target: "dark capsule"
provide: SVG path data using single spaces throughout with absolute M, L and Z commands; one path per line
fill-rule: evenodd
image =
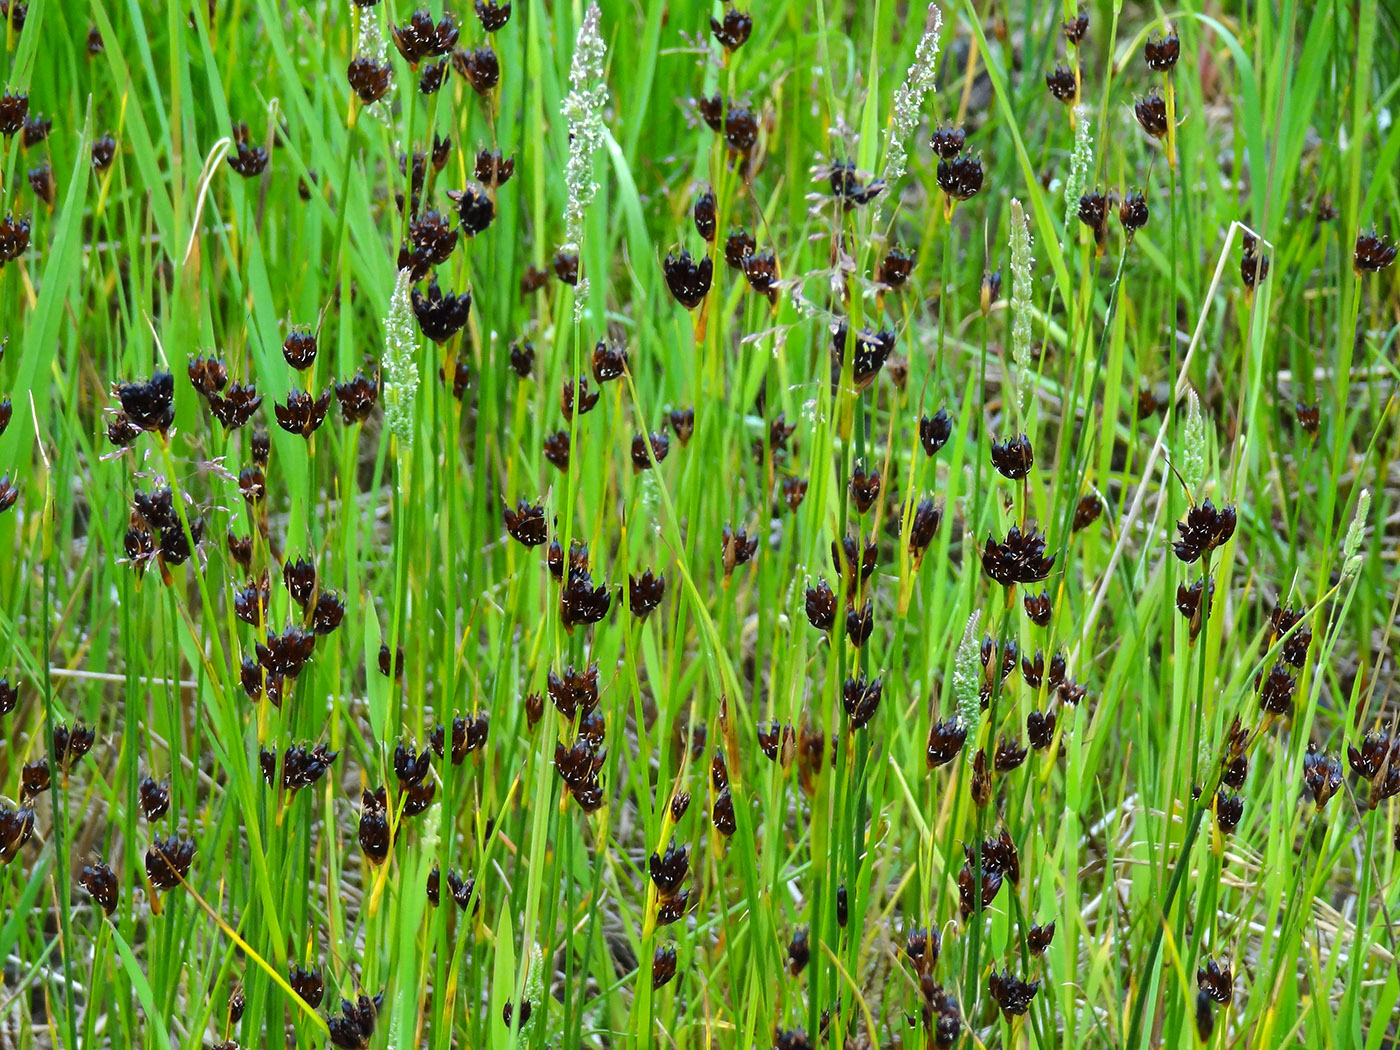
M 119 884 L 116 876 L 108 865 L 100 861 L 92 866 L 83 866 L 80 878 L 81 885 L 91 895 L 107 916 L 113 915 L 118 905 Z M 0 844 L 3 844 L 3 829 L 0 829 Z
M 668 254 L 662 266 L 667 285 L 674 298 L 686 309 L 693 310 L 703 302 L 711 287 L 713 272 L 712 260 L 707 256 L 703 256 L 697 261 L 692 258 L 687 250 L 682 249 L 678 255 Z
M 629 575 L 629 607 L 633 615 L 640 619 L 644 619 L 657 609 L 665 594 L 665 575 L 655 575 L 649 568 L 640 577 Z
M 1027 945 L 1030 952 L 1033 956 L 1041 956 L 1052 945 L 1056 923 L 1052 921 L 1043 925 L 1032 925 L 1027 932 Z
M 1056 722 L 1056 713 L 1052 710 L 1043 714 L 1038 711 L 1031 711 L 1027 717 L 1027 733 L 1028 741 L 1034 750 L 1043 750 L 1049 747 L 1053 740 Z
M 1278 662 L 1260 680 L 1258 687 L 1261 709 L 1270 714 L 1285 716 L 1291 714 L 1293 695 L 1297 680 Z
M 864 645 L 869 639 L 872 633 L 874 624 L 873 601 L 867 601 L 862 609 L 857 610 L 855 606 L 848 608 L 846 616 L 846 631 L 847 637 L 851 644 L 858 648 Z
M 711 16 L 710 23 L 712 31 L 727 52 L 734 52 L 747 41 L 752 31 L 752 17 L 732 6 L 726 6 L 722 21 Z
M 1374 229 L 1369 234 L 1359 233 L 1356 239 L 1353 258 L 1354 269 L 1358 274 L 1366 272 L 1378 272 L 1391 266 L 1396 260 L 1400 247 L 1395 244 L 1387 244 L 1383 237 L 1377 235 Z
M 651 981 L 653 990 L 663 987 L 674 979 L 677 971 L 677 956 L 675 944 L 657 945 L 654 951 L 651 970 Z
M 1047 578 L 1054 564 L 1056 555 L 1046 555 L 1045 536 L 1030 522 L 1023 532 L 1017 525 L 1010 528 L 1003 543 L 989 536 L 981 554 L 982 567 L 987 576 L 1006 587 L 1043 581 Z
M 475 9 L 479 20 L 484 30 L 489 33 L 497 32 L 505 26 L 509 20 L 513 5 L 508 1 L 502 4 L 498 4 L 492 0 L 476 0 Z
M 770 249 L 752 253 L 744 259 L 743 271 L 751 289 L 757 293 L 764 295 L 771 303 L 776 303 L 778 291 L 778 270 L 776 256 Z M 707 257 L 704 262 L 709 262 Z
M 694 431 L 695 415 L 693 407 L 684 409 L 672 409 L 668 415 L 668 420 L 673 431 L 683 447 L 687 444 Z
M 332 397 L 332 390 L 326 389 L 318 398 L 307 392 L 294 389 L 287 396 L 286 404 L 274 403 L 274 412 L 278 425 L 285 431 L 308 439 L 322 425 Z
M 1028 475 L 1034 464 L 1034 454 L 1032 446 L 1026 434 L 999 442 L 992 442 L 990 449 L 991 458 L 994 466 L 1001 475 L 1012 480 L 1020 480 Z
M 726 263 L 732 268 L 743 272 L 745 268 L 746 260 L 756 251 L 756 242 L 753 236 L 742 229 L 731 231 L 726 240 L 724 251 Z
M 1125 195 L 1118 209 L 1118 217 L 1129 240 L 1133 238 L 1136 232 L 1148 224 L 1150 213 L 1146 200 L 1141 192 L 1134 191 Z
M 341 1000 L 341 1015 L 328 1017 L 327 1024 L 331 1043 L 342 1050 L 366 1050 L 373 1036 L 378 1013 L 383 1004 L 383 992 L 372 998 L 361 993 L 353 1003 L 347 1000 Z
M 293 963 L 289 970 L 288 982 L 293 992 L 297 995 L 309 1006 L 314 1009 L 320 1005 L 324 996 L 324 982 L 319 969 L 304 969 Z
M 1087 33 L 1089 22 L 1088 14 L 1081 10 L 1072 17 L 1063 22 L 1062 27 L 1065 38 L 1067 42 L 1076 46 L 1082 43 Z
M 1223 834 L 1231 834 L 1236 830 L 1242 818 L 1244 801 L 1241 796 L 1221 791 L 1216 795 L 1215 806 L 1216 821 L 1219 829 Z
M 1028 752 L 1026 748 L 1022 746 L 1019 739 L 1002 737 L 998 741 L 994 756 L 994 769 L 1000 773 L 1010 772 L 1019 767 L 1024 762 Z
M 304 608 L 310 600 L 315 590 L 317 577 L 314 564 L 310 559 L 298 558 L 285 561 L 283 567 L 283 580 L 292 599 L 296 604 Z
M 941 407 L 933 417 L 921 417 L 919 424 L 919 435 L 925 454 L 932 458 L 947 443 L 952 433 L 952 421 L 946 409 Z
M 857 461 L 853 468 L 849 483 L 849 490 L 858 513 L 863 514 L 869 511 L 878 499 L 881 487 L 881 477 L 879 471 L 874 469 L 867 470 L 862 461 Z
M 9 138 L 22 131 L 25 127 L 29 112 L 29 100 L 26 93 L 12 94 L 7 90 L 0 98 L 0 135 Z
M 1154 88 L 1147 96 L 1137 101 L 1134 106 L 1134 111 L 1137 121 L 1146 133 L 1156 139 L 1166 138 L 1169 128 L 1169 123 L 1166 104 L 1161 94 Z
M 144 431 L 166 432 L 174 420 L 173 398 L 174 380 L 170 372 L 156 372 L 149 380 L 121 382 L 115 385 L 115 393 L 122 405 L 122 410 L 131 423 Z M 3 239 L 3 224 L 0 224 L 0 239 Z
M 1214 1031 L 1214 1009 L 1209 993 L 1203 988 L 1198 990 L 1195 1001 L 1195 1022 L 1197 1034 L 1200 1041 L 1204 1043 L 1209 1041 Z
M 19 694 L 18 681 L 13 687 L 7 676 L 0 676 L 0 715 L 5 715 L 10 713 L 16 708 Z
M 415 67 L 424 58 L 445 55 L 456 45 L 459 35 L 459 29 L 450 15 L 445 15 L 435 24 L 430 11 L 422 9 L 414 11 L 406 25 L 390 26 L 391 36 L 396 48 L 405 60 Z
M 650 876 L 660 899 L 669 900 L 677 895 L 689 873 L 689 851 L 686 845 L 678 845 L 673 838 L 663 856 L 653 852 L 648 863 Z
M 357 373 L 351 380 L 334 383 L 334 392 L 341 409 L 342 422 L 347 426 L 364 422 L 369 416 L 378 398 L 378 383 L 361 373 Z
M 692 215 L 695 227 L 700 236 L 707 242 L 713 242 L 716 234 L 716 200 L 712 189 L 707 187 L 696 197 L 692 210 Z
M 1232 970 L 1228 963 L 1222 964 L 1213 958 L 1207 957 L 1197 969 L 1196 976 L 1198 988 L 1205 992 L 1213 1002 L 1223 1005 L 1229 1004 L 1233 998 L 1233 981 Z
M 240 122 L 232 127 L 231 141 L 232 147 L 226 157 L 226 162 L 235 173 L 245 178 L 251 178 L 262 174 L 268 166 L 269 158 L 266 148 L 252 143 L 246 122 Z
M 801 926 L 795 929 L 788 946 L 787 957 L 787 970 L 793 976 L 797 976 L 805 969 L 810 959 L 810 947 L 807 927 Z
M 528 548 L 544 544 L 548 537 L 548 529 L 542 503 L 531 504 L 522 497 L 513 510 L 508 504 L 503 513 L 507 532 L 520 543 Z
M 808 488 L 808 482 L 805 478 L 793 477 L 784 477 L 781 484 L 784 502 L 790 511 L 795 514 L 805 498 Z
M 155 781 L 151 776 L 142 777 L 138 787 L 138 802 L 143 813 L 148 821 L 158 820 L 170 810 L 170 793 L 167 784 Z
M 722 531 L 722 562 L 726 581 L 736 567 L 748 563 L 755 556 L 758 546 L 758 536 L 749 537 L 743 525 L 736 530 L 727 524 Z
M 855 679 L 847 678 L 844 684 L 842 697 L 843 707 L 850 720 L 852 730 L 865 728 L 877 712 L 882 695 L 882 680 L 878 677 L 868 682 L 863 675 Z
M 562 283 L 572 286 L 577 285 L 579 277 L 579 258 L 577 253 L 565 251 L 561 249 L 553 256 L 552 267 L 556 276 Z
M 598 403 L 601 391 L 597 390 L 590 391 L 588 378 L 581 375 L 576 382 L 566 379 L 562 384 L 560 398 L 561 411 L 566 420 L 572 420 L 576 408 L 579 415 L 588 414 Z
M 459 191 L 449 191 L 448 196 L 457 206 L 460 229 L 469 236 L 475 236 L 483 232 L 490 226 L 496 215 L 496 208 L 494 200 L 484 188 L 469 185 L 466 189 Z
M 382 64 L 367 56 L 356 56 L 347 66 L 347 77 L 350 87 L 365 105 L 372 104 L 383 98 L 388 92 L 392 83 L 392 67 L 387 61 Z
M 816 585 L 806 588 L 805 599 L 806 614 L 812 626 L 821 631 L 830 631 L 835 624 L 837 607 L 837 597 L 824 578 L 819 578 Z
M 880 283 L 893 290 L 903 289 L 911 274 L 916 258 L 915 250 L 906 251 L 898 246 L 892 246 L 881 261 L 878 272 L 877 279 Z
M 961 155 L 950 160 L 940 160 L 937 169 L 937 180 L 940 187 L 951 201 L 965 201 L 970 199 L 982 189 L 984 178 L 983 165 L 977 156 Z
M 1007 970 L 999 973 L 994 969 L 989 978 L 989 990 L 993 998 L 1008 1017 L 1022 1015 L 1026 1013 L 1041 984 L 1038 980 L 1027 982 L 1015 978 Z
M 926 748 L 926 762 L 930 770 L 949 763 L 961 753 L 967 737 L 967 729 L 957 718 L 944 721 L 936 721 L 931 725 Z
M 960 155 L 965 145 L 965 130 L 960 126 L 942 126 L 934 131 L 931 142 L 934 153 L 941 159 L 950 161 Z
M 168 891 L 178 887 L 188 875 L 196 849 L 195 841 L 171 835 L 167 839 L 155 838 L 145 855 L 145 865 L 148 878 L 155 888 Z
M 47 205 L 52 207 L 56 194 L 56 183 L 50 165 L 46 161 L 40 165 L 27 171 L 27 177 L 30 187 L 37 197 Z
M 1038 595 L 1033 594 L 1028 591 L 1023 598 L 1023 602 L 1027 617 L 1035 624 L 1042 627 L 1048 626 L 1053 614 L 1053 604 L 1048 592 L 1043 591 Z
M 1175 555 L 1184 563 L 1193 563 L 1207 553 L 1229 541 L 1235 530 L 1237 517 L 1235 508 L 1228 505 L 1217 509 L 1208 497 L 1202 503 L 1190 508 L 1184 521 L 1177 522 L 1181 538 L 1173 543 Z
M 1102 501 L 1096 493 L 1088 493 L 1082 497 L 1076 507 L 1071 532 L 1076 533 L 1086 528 L 1100 517 L 1103 507 Z
M 360 844 L 367 858 L 374 864 L 381 864 L 387 858 L 391 844 L 391 834 L 388 819 L 386 790 L 380 786 L 373 792 L 366 790 L 362 793 L 362 805 L 358 833 Z
M 1167 72 L 1174 68 L 1180 58 L 1180 41 L 1175 31 L 1170 31 L 1163 37 L 1155 34 L 1147 39 L 1144 45 L 1144 57 L 1149 70 L 1156 72 Z
M 500 78 L 500 70 L 499 61 L 495 52 L 489 45 L 484 45 L 474 50 L 458 50 L 453 53 L 452 60 L 454 69 L 469 82 L 478 95 L 486 96 L 496 86 Z
M 1051 72 L 1047 73 L 1045 78 L 1047 87 L 1053 96 L 1059 101 L 1068 105 L 1073 105 L 1077 101 L 1079 87 L 1073 71 L 1065 66 L 1056 66 Z
M 729 788 L 724 788 L 716 797 L 712 812 L 712 822 L 717 831 L 727 837 L 732 836 L 737 829 L 737 825 L 733 800 Z
M 439 345 L 444 344 L 465 327 L 469 318 L 472 299 L 469 289 L 457 295 L 450 292 L 444 294 L 435 279 L 429 283 L 426 296 L 414 288 L 411 297 L 413 310 L 423 335 Z
M 91 161 L 93 169 L 99 172 L 104 172 L 113 164 L 117 149 L 117 142 L 109 133 L 94 140 L 91 149 Z
M 568 471 L 570 456 L 570 437 L 568 431 L 561 430 L 544 437 L 542 448 L 545 458 L 560 471 Z

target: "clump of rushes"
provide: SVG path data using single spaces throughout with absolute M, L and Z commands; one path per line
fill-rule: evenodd
M 1236 509 L 1229 505 L 1217 509 L 1208 496 L 1199 504 L 1189 509 L 1185 520 L 1178 522 L 1180 539 L 1173 543 L 1174 552 L 1179 559 L 1188 564 L 1193 563 L 1206 554 L 1227 542 L 1234 534 L 1237 518 Z
M 706 255 L 695 261 L 683 247 L 678 254 L 668 254 L 663 264 L 664 275 L 670 292 L 681 305 L 689 310 L 694 310 L 703 302 L 711 287 L 713 268 L 712 260 Z
M 384 995 L 380 992 L 372 998 L 363 994 L 359 995 L 355 1001 L 341 1000 L 341 1016 L 332 1016 L 327 1019 L 330 1041 L 341 1050 L 365 1050 L 369 1045 L 374 1033 L 378 1012 L 382 1008 Z

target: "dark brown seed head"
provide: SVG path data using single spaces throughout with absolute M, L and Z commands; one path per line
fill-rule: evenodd
M 855 536 L 849 534 L 841 541 L 833 541 L 831 547 L 833 569 L 844 577 L 848 598 L 859 593 L 865 583 L 874 573 L 877 562 L 877 546 L 873 539 L 867 540 L 863 547 L 859 547 Z
M 685 844 L 678 845 L 673 837 L 663 856 L 653 852 L 649 860 L 649 868 L 650 876 L 660 899 L 667 900 L 676 897 L 689 873 L 689 850 Z
M 1014 977 L 1007 971 L 997 972 L 994 968 L 989 978 L 988 986 L 992 997 L 1008 1017 L 1024 1015 L 1027 1011 L 1040 986 L 1040 980 L 1025 982 Z
M 1222 964 L 1213 958 L 1207 957 L 1198 967 L 1196 975 L 1198 987 L 1207 993 L 1213 1002 L 1223 1005 L 1230 1003 L 1233 998 L 1233 977 L 1231 968 L 1228 963 Z
M 343 423 L 348 426 L 357 423 L 363 423 L 368 417 L 378 397 L 378 383 L 361 373 L 357 373 L 353 378 L 345 382 L 335 382 L 334 387 L 335 394 L 340 406 Z
M 544 544 L 548 538 L 548 528 L 542 503 L 531 504 L 522 496 L 514 509 L 507 505 L 503 512 L 506 529 L 511 536 L 526 547 L 534 547 Z
M 17 705 L 18 697 L 18 681 L 13 687 L 7 676 L 0 676 L 0 715 L 6 715 L 13 711 Z
M 500 70 L 499 61 L 493 48 L 488 45 L 484 45 L 474 50 L 458 50 L 453 53 L 452 60 L 454 69 L 468 80 L 478 95 L 485 96 L 496 86 L 500 78 Z
M 754 291 L 767 297 L 770 303 L 775 303 L 777 298 L 778 267 L 775 254 L 770 250 L 751 253 L 744 260 L 743 270 L 750 287 Z M 708 258 L 703 261 L 708 263 Z
M 283 567 L 283 579 L 290 595 L 295 603 L 304 608 L 314 593 L 316 585 L 316 574 L 314 564 L 309 558 L 299 558 L 285 560 Z
M 1056 555 L 1046 555 L 1045 536 L 1029 522 L 1024 532 L 1017 525 L 1010 528 L 1004 542 L 998 542 L 989 535 L 981 556 L 984 572 L 992 579 L 1006 587 L 1043 581 L 1052 569 Z
M 288 983 L 293 992 L 299 996 L 306 1004 L 314 1009 L 320 1005 L 324 996 L 324 983 L 320 969 L 303 969 L 294 963 L 290 966 Z
M 1053 941 L 1055 930 L 1055 921 L 1042 925 L 1033 925 L 1027 931 L 1027 945 L 1031 954 L 1038 957 L 1044 954 Z
M 728 788 L 724 788 L 716 797 L 712 811 L 712 822 L 717 831 L 726 837 L 732 836 L 737 829 L 737 824 L 732 796 Z
M 232 147 L 226 158 L 229 167 L 237 174 L 245 178 L 260 176 L 267 167 L 270 158 L 266 149 L 251 142 L 249 128 L 244 121 L 232 126 Z
M 332 390 L 328 388 L 319 397 L 294 389 L 288 393 L 286 404 L 274 403 L 274 412 L 278 425 L 285 431 L 309 439 L 324 421 L 332 396 Z
M 1076 507 L 1072 528 L 1072 532 L 1076 533 L 1083 530 L 1099 518 L 1103 508 L 1102 501 L 1096 493 L 1089 493 L 1082 497 Z
M 1033 594 L 1028 591 L 1023 598 L 1024 607 L 1028 618 L 1036 625 L 1043 627 L 1049 625 L 1053 612 L 1053 605 L 1052 600 L 1048 592 L 1044 591 L 1037 595 Z
M 1164 139 L 1169 131 L 1166 103 L 1161 94 L 1154 88 L 1147 96 L 1137 101 L 1134 106 L 1135 116 L 1142 129 L 1155 139 Z
M 878 677 L 869 682 L 863 675 L 855 679 L 847 678 L 844 684 L 842 699 L 843 707 L 850 720 L 852 730 L 864 729 L 876 713 L 882 696 L 882 680 Z
M 858 513 L 863 514 L 869 511 L 879 497 L 881 486 L 881 477 L 879 471 L 873 468 L 867 470 L 862 460 L 857 462 L 853 468 L 849 483 L 849 490 Z
M 0 98 L 0 135 L 8 138 L 24 130 L 29 111 L 29 100 L 27 94 L 12 94 L 7 90 Z
M 880 264 L 877 279 L 880 283 L 893 290 L 903 289 L 910 277 L 917 253 L 913 250 L 906 251 L 896 245 L 889 249 Z
M 1177 557 L 1182 561 L 1189 564 L 1228 541 L 1235 531 L 1237 517 L 1235 508 L 1228 505 L 1217 509 L 1208 496 L 1202 503 L 1189 509 L 1185 520 L 1178 522 L 1180 537 L 1173 545 Z
M 95 56 L 102 53 L 105 49 L 102 37 L 98 28 L 94 25 L 89 28 L 86 43 L 87 52 L 90 57 Z
M 872 601 L 867 601 L 863 608 L 858 609 L 853 605 L 847 610 L 846 619 L 846 631 L 847 637 L 851 644 L 858 648 L 864 645 L 869 639 L 872 633 L 874 624 L 874 610 Z
M 787 957 L 787 970 L 793 976 L 797 976 L 805 969 L 810 959 L 810 947 L 807 927 L 799 926 L 794 931 L 788 946 Z
M 837 608 L 837 597 L 824 578 L 819 578 L 815 586 L 806 587 L 805 600 L 806 614 L 812 626 L 821 631 L 830 631 L 835 624 Z
M 383 993 L 381 992 L 372 998 L 361 993 L 354 1002 L 341 1000 L 341 1016 L 334 1016 L 327 1019 L 330 1041 L 341 1050 L 365 1050 L 369 1045 L 373 1036 L 377 1015 L 383 1004 Z M 362 5 L 364 0 L 355 0 Z
M 115 874 L 108 865 L 99 861 L 93 865 L 83 867 L 80 878 L 81 885 L 91 895 L 107 916 L 114 914 L 118 903 L 119 884 Z M 1 843 L 4 835 L 0 835 Z
M 909 538 L 909 546 L 917 561 L 921 558 L 936 534 L 941 520 L 941 512 L 931 497 L 923 497 L 917 506 L 912 519 Z
M 468 236 L 475 236 L 483 232 L 490 226 L 496 215 L 495 202 L 485 188 L 471 185 L 460 191 L 449 191 L 448 197 L 457 206 L 460 229 Z
M 960 126 L 949 126 L 941 127 L 934 131 L 931 143 L 934 153 L 943 160 L 951 160 L 957 157 L 962 151 L 965 145 L 965 130 Z
M 1214 1030 L 1214 1010 L 1210 994 L 1202 987 L 1197 991 L 1195 1002 L 1195 1022 L 1198 1038 L 1202 1044 L 1209 1042 Z
M 865 390 L 875 381 L 880 371 L 895 349 L 896 333 L 890 329 L 877 330 L 867 327 L 860 330 L 855 339 L 855 354 L 852 366 L 852 375 L 856 390 Z M 833 362 L 833 384 L 838 376 L 844 363 L 848 337 L 848 326 L 843 318 L 832 334 Z
M 1070 68 L 1063 66 L 1056 66 L 1052 71 L 1046 74 L 1046 86 L 1055 98 L 1065 104 L 1075 104 L 1078 94 L 1078 85 L 1073 72 Z
M 734 52 L 747 41 L 752 31 L 752 17 L 732 6 L 726 6 L 722 21 L 711 16 L 710 23 L 712 31 L 727 52 Z
M 1118 217 L 1129 240 L 1133 237 L 1138 230 L 1146 226 L 1149 220 L 1149 209 L 1146 201 L 1141 192 L 1134 191 L 1125 195 L 1118 209 Z
M 935 721 L 931 726 L 927 743 L 926 756 L 928 768 L 933 769 L 951 762 L 961 753 L 967 737 L 967 729 L 957 718 L 944 721 Z
M 490 150 L 483 148 L 476 153 L 474 170 L 475 178 L 485 186 L 495 188 L 503 185 L 511 179 L 514 173 L 515 163 L 514 155 L 506 159 L 499 150 Z
M 437 93 L 445 83 L 449 67 L 448 60 L 444 58 L 435 63 L 430 64 L 424 67 L 419 79 L 419 93 L 423 95 L 432 95 Z
M 386 677 L 390 677 L 391 669 L 394 678 L 401 679 L 403 674 L 404 654 L 402 646 L 397 646 L 393 653 L 393 661 L 387 642 L 381 644 L 377 663 L 380 674 Z
M 396 48 L 406 61 L 415 68 L 423 58 L 446 55 L 456 45 L 459 35 L 459 29 L 450 15 L 445 15 L 435 24 L 431 12 L 421 9 L 414 12 L 406 24 L 391 27 L 391 36 Z
M 670 410 L 668 417 L 669 422 L 673 431 L 683 447 L 687 444 L 693 433 L 695 422 L 694 408 L 676 409 Z
M 561 411 L 567 421 L 573 418 L 576 407 L 579 415 L 585 415 L 596 406 L 601 392 L 597 390 L 590 391 L 588 378 L 580 375 L 576 382 L 566 379 L 561 388 L 560 403 Z
M 926 455 L 932 457 L 946 444 L 952 434 L 952 421 L 946 409 L 941 407 L 933 417 L 921 417 L 919 424 L 919 435 Z
M 1002 476 L 1012 480 L 1020 480 L 1028 475 L 1034 464 L 1034 454 L 1032 446 L 1027 436 L 1023 434 L 1017 437 L 1011 437 L 1002 442 L 992 442 L 990 451 L 993 465 Z
M 1374 229 L 1368 234 L 1364 233 L 1358 234 L 1354 248 L 1353 263 L 1355 271 L 1359 274 L 1365 272 L 1378 272 L 1387 268 L 1395 262 L 1400 248 L 1395 244 L 1387 244 L 1383 237 L 1377 235 Z
M 415 280 L 425 276 L 431 267 L 445 263 L 450 257 L 459 240 L 459 231 L 452 226 L 449 218 L 440 211 L 430 208 L 411 220 L 408 227 L 409 239 L 413 246 L 408 267 Z
M 687 792 L 678 792 L 671 798 L 670 809 L 673 823 L 678 823 L 682 818 L 688 809 L 690 801 L 690 794 Z
M 148 821 L 157 820 L 168 812 L 170 804 L 170 794 L 167 784 L 155 781 L 150 775 L 142 778 L 138 786 L 138 801 L 141 809 Z
M 569 252 L 561 249 L 553 256 L 552 267 L 555 274 L 562 283 L 573 286 L 577 285 L 579 277 L 579 258 L 576 252 Z
M 804 478 L 788 476 L 782 479 L 781 485 L 784 502 L 792 513 L 796 514 L 806 495 L 809 482 Z
M 1089 22 L 1088 14 L 1081 10 L 1072 17 L 1063 22 L 1062 27 L 1067 42 L 1076 46 L 1082 43 L 1087 33 Z
M 106 171 L 112 164 L 116 154 L 117 141 L 108 133 L 94 140 L 91 149 L 91 157 L 92 167 L 99 172 Z
M 1228 793 L 1223 789 L 1216 795 L 1215 806 L 1215 811 L 1217 826 L 1222 834 L 1232 834 L 1237 828 L 1242 818 L 1244 801 L 1241 796 Z
M 1241 279 L 1248 289 L 1252 290 L 1267 277 L 1270 267 L 1270 256 L 1256 253 L 1247 250 L 1241 260 L 1240 267 Z
M 1021 745 L 1019 739 L 1002 737 L 998 741 L 994 757 L 994 769 L 1000 773 L 1009 772 L 1019 767 L 1024 761 L 1028 753 L 1027 749 Z
M 758 546 L 758 537 L 748 535 L 745 527 L 741 526 L 736 530 L 727 524 L 722 531 L 722 561 L 726 580 L 736 567 L 747 563 L 755 556 Z
M 1316 436 L 1320 425 L 1320 410 L 1317 402 L 1309 403 L 1298 401 L 1294 408 L 1295 419 L 1302 430 L 1310 436 Z
M 511 343 L 509 361 L 509 365 L 512 371 L 521 379 L 528 379 L 532 372 L 535 354 L 533 344 L 526 340 Z
M 1159 36 L 1155 34 L 1147 39 L 1144 45 L 1144 57 L 1149 70 L 1157 72 L 1167 72 L 1174 68 L 1180 58 L 1180 41 L 1175 31 L 1169 28 L 1166 36 Z
M 698 261 L 693 259 L 687 250 L 682 249 L 678 255 L 668 254 L 662 266 L 667 285 L 677 302 L 691 311 L 700 305 L 710 290 L 713 272 L 712 260 L 707 256 L 702 256 Z
M 651 969 L 651 980 L 653 989 L 658 989 L 664 986 L 674 979 L 677 971 L 677 956 L 675 944 L 657 945 L 654 951 Z
M 489 33 L 497 32 L 507 24 L 513 7 L 509 1 L 499 5 L 492 0 L 476 0 L 475 9 L 484 30 Z
M 27 176 L 30 187 L 37 197 L 47 205 L 52 206 L 54 202 L 56 193 L 56 183 L 49 163 L 45 162 L 37 167 L 28 170 Z
M 640 619 L 645 619 L 658 608 L 665 592 L 665 575 L 655 575 L 649 568 L 640 577 L 629 575 L 629 606 L 633 615 Z
M 977 156 L 961 155 L 949 160 L 940 160 L 937 169 L 937 180 L 940 187 L 951 200 L 968 201 L 982 189 L 984 178 L 983 165 Z
M 356 56 L 347 66 L 347 77 L 350 87 L 364 104 L 369 105 L 384 97 L 388 92 L 392 83 L 392 67 L 387 61 L 382 64 L 367 56 Z
M 1261 709 L 1268 713 L 1284 716 L 1291 714 L 1293 695 L 1296 684 L 1295 678 L 1287 672 L 1282 663 L 1276 663 L 1262 679 L 1258 687 Z
M 172 835 L 165 839 L 155 838 L 145 854 L 145 865 L 148 879 L 156 889 L 167 891 L 177 888 L 188 875 L 196 849 L 195 841 Z
M 756 241 L 747 231 L 741 229 L 730 232 L 725 243 L 725 260 L 730 267 L 741 271 L 745 269 L 746 260 L 753 254 L 756 248 Z
M 412 308 L 423 335 L 439 345 L 444 344 L 465 327 L 469 319 L 472 297 L 469 289 L 457 294 L 450 292 L 444 294 L 435 279 L 429 283 L 426 296 L 414 288 L 411 295 Z
M 391 833 L 388 821 L 387 796 L 385 788 L 381 786 L 373 791 L 365 790 L 362 794 L 362 807 L 359 822 L 358 834 L 361 847 L 367 858 L 376 865 L 384 862 L 391 846 Z
M 693 221 L 698 234 L 707 242 L 713 242 L 716 234 L 716 199 L 712 189 L 707 186 L 695 199 L 692 210 Z
M 1052 744 L 1056 722 L 1056 716 L 1053 710 L 1043 714 L 1037 711 L 1030 712 L 1027 717 L 1027 737 L 1032 748 L 1036 750 L 1043 750 Z
M 560 430 L 545 437 L 542 448 L 546 459 L 560 471 L 567 471 L 570 457 L 570 437 L 567 430 Z

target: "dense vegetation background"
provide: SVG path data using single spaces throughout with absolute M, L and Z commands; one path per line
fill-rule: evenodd
M 1396 516 L 1400 23 L 1378 0 L 1148 6 L 962 2 L 579 3 L 331 3 L 0 0 L 0 552 L 0 1047 L 891 1047 L 1396 1046 L 1400 910 Z

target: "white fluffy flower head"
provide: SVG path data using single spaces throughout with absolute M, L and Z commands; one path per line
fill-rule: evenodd
M 600 31 L 600 9 L 595 1 L 587 9 L 577 35 L 570 73 L 570 89 L 560 109 L 567 122 L 569 134 L 569 153 L 565 173 L 568 200 L 565 213 L 566 249 L 576 250 L 582 236 L 584 215 L 597 190 L 592 174 L 593 155 L 606 138 L 602 115 L 607 102 L 607 87 L 603 79 L 605 47 Z
M 410 444 L 412 439 L 414 408 L 419 381 L 419 375 L 415 357 L 417 337 L 410 295 L 410 269 L 404 268 L 399 271 L 384 323 L 385 351 L 383 361 L 383 400 L 386 425 L 402 444 Z

